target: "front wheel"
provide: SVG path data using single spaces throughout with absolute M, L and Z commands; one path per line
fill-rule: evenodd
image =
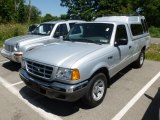
M 91 107 L 95 107 L 99 105 L 103 100 L 105 96 L 107 88 L 107 80 L 106 76 L 102 73 L 100 73 L 96 74 L 96 75 L 92 77 L 89 90 L 87 92 L 84 97 L 83 101 L 88 105 Z
M 144 62 L 145 56 L 145 51 L 143 49 L 140 53 L 139 57 L 134 63 L 134 67 L 139 68 L 141 68 Z

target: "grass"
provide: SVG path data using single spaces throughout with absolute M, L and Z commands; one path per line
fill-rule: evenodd
M 28 25 L 24 24 L 1 24 L 0 27 L 0 47 L 2 47 L 4 41 L 9 38 L 17 36 L 26 34 L 28 29 Z
M 149 30 L 151 37 L 153 37 L 160 38 L 160 28 L 157 28 L 153 26 L 152 25 L 149 29 Z
M 150 47 L 146 52 L 146 59 L 158 61 L 160 61 L 160 44 L 151 44 Z

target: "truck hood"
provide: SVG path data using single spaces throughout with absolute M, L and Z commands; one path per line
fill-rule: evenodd
M 5 41 L 6 44 L 9 45 L 13 45 L 17 43 L 22 41 L 26 41 L 35 39 L 46 38 L 50 36 L 48 36 L 34 35 L 25 35 L 23 36 L 19 36 L 11 38 Z
M 55 43 L 48 45 L 43 46 L 45 47 L 40 47 L 36 49 L 34 49 L 28 52 L 24 55 L 24 59 L 25 58 L 35 61 L 51 65 L 56 66 L 62 67 L 71 68 L 72 65 L 77 61 L 83 57 L 89 54 L 90 53 L 95 51 L 103 47 L 103 46 L 91 43 L 77 43 L 67 42 L 64 42 L 60 43 Z

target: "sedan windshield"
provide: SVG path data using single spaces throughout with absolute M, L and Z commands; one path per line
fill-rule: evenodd
M 32 33 L 32 34 L 37 35 L 42 35 L 49 36 L 51 33 L 54 26 L 54 24 L 40 24 L 39 26 L 35 28 L 35 29 Z
M 103 23 L 80 23 L 82 24 L 78 24 L 74 25 L 74 26 L 64 40 L 68 41 L 77 42 L 87 42 L 99 44 L 109 44 L 111 37 L 113 29 L 113 24 Z

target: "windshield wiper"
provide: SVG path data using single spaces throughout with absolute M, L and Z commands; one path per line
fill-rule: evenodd
M 37 33 L 32 33 L 30 34 L 36 35 L 40 35 L 47 36 L 47 34 Z
M 90 39 L 83 38 L 81 39 L 71 39 L 68 38 L 64 39 L 64 41 L 77 42 L 81 42 L 92 43 L 96 44 L 101 45 L 101 43 L 96 42 Z
M 85 40 L 81 42 L 87 42 L 96 44 L 101 45 L 101 43 L 97 42 L 96 42 L 93 40 L 85 38 L 84 38 L 80 40 Z

